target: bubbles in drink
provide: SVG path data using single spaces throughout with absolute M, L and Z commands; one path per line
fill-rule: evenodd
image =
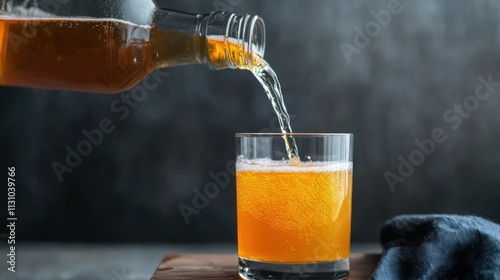
M 238 159 L 236 169 L 237 186 L 238 236 L 239 241 L 238 248 L 240 257 L 263 261 L 293 263 L 302 262 L 312 255 L 318 258 L 314 261 L 331 261 L 345 258 L 349 256 L 349 245 L 352 189 L 352 163 L 326 162 L 302 162 L 299 167 L 268 159 L 249 160 Z M 321 245 L 327 244 L 329 250 L 319 255 L 315 251 L 319 238 L 324 241 Z M 291 251 L 291 245 L 296 249 Z

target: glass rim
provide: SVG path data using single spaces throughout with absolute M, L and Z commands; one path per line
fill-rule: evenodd
M 335 136 L 339 137 L 340 136 L 345 137 L 347 136 L 352 137 L 355 135 L 352 133 L 312 133 L 302 132 L 284 133 L 280 133 L 272 132 L 270 133 L 237 133 L 234 135 L 238 138 L 243 137 L 255 137 L 266 136 L 271 137 L 280 136 L 308 136 L 312 137 Z

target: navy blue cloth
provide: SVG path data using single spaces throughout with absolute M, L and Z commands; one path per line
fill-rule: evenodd
M 376 280 L 389 279 L 472 279 L 500 279 L 500 225 L 494 223 L 479 217 L 471 216 L 443 215 L 400 215 L 386 222 L 381 229 L 381 241 L 384 248 L 384 254 L 372 278 Z

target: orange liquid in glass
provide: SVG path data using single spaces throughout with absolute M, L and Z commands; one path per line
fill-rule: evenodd
M 312 168 L 310 166 L 292 167 L 284 172 L 282 167 L 270 166 L 260 166 L 260 169 L 251 168 L 247 170 L 240 167 L 237 171 L 237 204 L 238 226 L 238 253 L 240 257 L 253 260 L 261 261 L 287 263 L 304 263 L 333 261 L 349 257 L 350 249 L 351 204 L 352 192 L 352 171 L 350 167 L 342 169 L 332 168 L 329 172 L 328 167 Z

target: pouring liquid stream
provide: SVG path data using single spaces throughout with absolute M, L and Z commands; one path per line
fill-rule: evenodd
M 265 91 L 277 116 L 283 136 L 289 161 L 292 166 L 300 166 L 300 158 L 295 140 L 292 135 L 292 131 L 290 118 L 286 108 L 280 83 L 275 72 L 265 60 L 257 54 L 252 53 L 251 55 L 236 41 L 219 37 L 207 37 L 208 50 L 208 54 L 210 61 L 219 61 L 230 60 L 236 68 L 250 70 L 260 83 Z
M 261 84 L 263 87 L 268 97 L 271 102 L 278 119 L 285 143 L 288 156 L 291 165 L 296 166 L 300 166 L 300 158 L 298 154 L 298 151 L 295 140 L 291 134 L 292 132 L 290 118 L 285 105 L 280 83 L 276 74 L 267 62 L 261 58 L 257 58 L 258 64 L 252 68 L 252 72 Z

